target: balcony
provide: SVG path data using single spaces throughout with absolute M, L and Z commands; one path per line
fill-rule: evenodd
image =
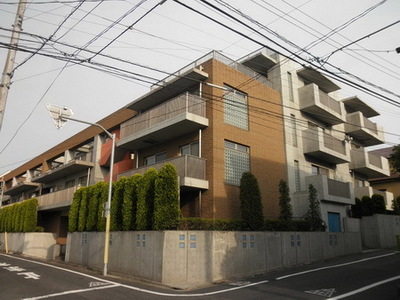
M 332 125 L 340 124 L 345 122 L 344 107 L 343 103 L 335 100 L 319 89 L 316 84 L 309 84 L 298 89 L 299 101 L 301 111 L 307 113 L 311 115 L 315 118 L 327 124 Z
M 351 150 L 351 156 L 350 169 L 355 172 L 359 173 L 368 177 L 368 179 L 389 176 L 390 172 L 389 164 L 387 159 L 381 156 L 375 155 L 364 150 L 360 149 Z
M 318 159 L 324 161 L 331 163 L 338 164 L 345 163 L 350 161 L 350 155 L 348 150 L 346 146 L 346 142 L 340 140 L 326 133 L 319 127 L 310 128 L 303 131 L 303 148 L 304 154 Z
M 30 191 L 34 191 L 39 188 L 40 184 L 38 183 L 30 182 L 26 181 L 22 181 L 8 189 L 4 191 L 4 195 L 14 196 L 15 195 L 22 194 L 23 192 Z
M 37 197 L 39 205 L 39 210 L 56 208 L 70 206 L 72 202 L 74 194 L 78 187 L 74 186 L 69 188 L 58 191 L 51 193 L 45 194 L 38 197 Z
M 345 132 L 352 137 L 358 141 L 362 142 L 364 146 L 371 146 L 380 144 L 384 143 L 384 137 L 382 127 L 371 121 L 367 118 L 360 112 L 354 112 L 347 115 L 346 118 L 347 120 L 345 124 Z
M 352 183 L 347 182 L 343 182 L 336 180 L 331 179 L 324 175 L 315 175 L 306 177 L 306 182 L 307 186 L 311 184 L 315 187 L 318 192 L 318 200 L 323 201 L 334 202 L 348 205 L 352 205 L 355 203 Z
M 129 120 L 121 125 L 121 138 L 117 145 L 119 147 L 132 151 L 138 150 L 159 143 L 181 136 L 208 126 L 208 120 L 206 117 L 206 101 L 198 96 L 186 93 L 163 103 Z
M 65 164 L 62 164 L 44 173 L 35 176 L 32 179 L 33 182 L 42 183 L 49 183 L 61 178 L 87 170 L 89 168 L 91 168 L 95 165 L 92 162 L 83 160 L 72 160 Z
M 170 159 L 151 165 L 142 167 L 118 174 L 118 179 L 122 177 L 129 177 L 135 174 L 144 174 L 148 169 L 153 168 L 160 170 L 165 164 L 170 163 L 176 167 L 179 178 L 179 184 L 181 188 L 186 189 L 208 189 L 209 184 L 205 178 L 205 174 L 206 160 L 195 156 L 185 155 Z
M 383 196 L 385 201 L 386 207 L 388 210 L 392 210 L 392 203 L 394 199 L 394 197 L 393 193 L 386 191 L 381 191 L 374 189 L 370 186 L 365 186 L 361 187 L 356 187 L 354 193 L 355 193 L 355 197 L 361 200 L 363 196 L 367 196 L 372 197 L 372 195 L 377 194 L 381 195 Z

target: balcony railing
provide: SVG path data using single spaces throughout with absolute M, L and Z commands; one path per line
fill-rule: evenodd
M 160 170 L 165 164 L 170 163 L 176 167 L 178 175 L 180 179 L 179 185 L 182 187 L 205 189 L 208 189 L 208 183 L 205 177 L 206 167 L 206 160 L 195 156 L 185 155 L 163 161 L 155 164 L 133 169 L 129 171 L 122 173 L 118 174 L 118 179 L 122 177 L 129 177 L 135 174 L 144 174 L 148 169 L 153 168 Z
M 351 151 L 351 161 L 349 166 L 351 170 L 357 172 L 366 176 L 369 178 L 385 177 L 390 175 L 390 171 L 389 164 L 387 159 L 381 156 L 375 155 L 366 151 L 362 149 L 355 149 Z
M 326 133 L 319 127 L 310 128 L 303 131 L 303 144 L 304 154 L 332 163 L 338 164 L 348 162 L 350 161 L 350 156 L 349 152 L 347 148 L 346 142 L 340 140 Z
M 382 127 L 373 122 L 367 118 L 360 112 L 355 112 L 347 115 L 346 118 L 347 122 L 345 124 L 345 132 L 360 142 L 365 146 L 369 146 L 381 144 L 384 142 L 384 138 L 383 134 Z
M 125 122 L 121 126 L 121 139 L 117 145 L 123 147 L 133 150 L 139 149 L 147 146 L 191 132 L 194 130 L 208 126 L 208 119 L 206 119 L 206 101 L 199 96 L 186 93 L 163 103 Z
M 306 177 L 306 181 L 307 185 L 312 184 L 316 189 L 318 193 L 318 199 L 322 201 L 335 202 L 346 204 L 354 204 L 354 194 L 352 184 L 348 182 L 344 182 L 328 178 L 324 175 L 314 175 Z
M 312 115 L 315 118 L 327 124 L 334 125 L 342 123 L 345 121 L 344 112 L 344 108 L 343 103 L 337 101 L 329 96 L 329 95 L 318 89 L 318 86 L 314 84 L 309 84 L 298 89 L 299 98 L 300 104 L 300 108 L 302 111 Z
M 67 206 L 71 204 L 73 199 L 74 194 L 77 189 L 77 187 L 71 187 L 66 189 L 60 190 L 55 192 L 42 195 L 38 197 L 37 197 L 39 204 L 39 206 L 48 206 L 50 205 L 56 207 L 63 206 Z
M 32 178 L 32 182 L 44 183 L 48 183 L 54 181 L 72 174 L 75 174 L 79 172 L 85 171 L 89 168 L 91 168 L 95 165 L 91 161 L 79 160 L 72 160 L 65 164 L 61 164 L 58 166 L 44 173 L 37 175 Z

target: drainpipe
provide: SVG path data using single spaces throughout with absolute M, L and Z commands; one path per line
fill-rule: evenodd
M 88 168 L 87 177 L 87 182 L 86 186 L 88 187 L 90 182 L 90 176 L 91 172 L 90 168 Z

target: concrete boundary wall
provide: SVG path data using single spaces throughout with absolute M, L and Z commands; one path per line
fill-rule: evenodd
M 50 260 L 60 255 L 60 246 L 56 244 L 56 239 L 57 235 L 53 233 L 43 233 L 35 232 L 33 233 L 7 233 L 8 243 L 8 248 L 9 252 L 18 253 L 33 257 Z M 0 248 L 3 252 L 5 249 L 5 233 L 0 233 Z
M 354 232 L 350 233 L 344 232 L 338 233 L 316 232 L 245 232 L 211 231 L 145 231 L 141 232 L 111 232 L 110 253 L 108 271 L 122 273 L 175 287 L 186 287 L 206 284 L 235 277 L 253 275 L 281 268 L 310 263 L 344 255 L 361 252 L 361 234 Z M 102 270 L 103 266 L 104 233 L 96 232 L 68 233 L 66 261 Z
M 396 235 L 400 235 L 400 216 L 392 215 L 386 215 L 376 214 L 372 216 L 363 216 L 360 222 L 361 224 L 362 243 L 364 247 L 371 248 L 392 248 L 397 247 Z

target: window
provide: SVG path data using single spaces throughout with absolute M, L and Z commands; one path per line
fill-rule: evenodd
M 65 182 L 65 188 L 67 188 L 74 187 L 75 185 L 75 179 L 71 179 L 73 180 L 69 180 Z
M 199 156 L 199 141 L 196 141 L 191 143 L 180 147 L 180 154 L 183 155 L 188 155 Z
M 83 177 L 79 177 L 78 181 L 78 185 L 81 186 L 87 186 L 87 184 L 88 176 L 81 176 Z
M 289 72 L 287 72 L 288 86 L 288 94 L 289 100 L 293 102 L 294 101 L 293 92 L 293 81 L 292 74 Z
M 146 157 L 145 160 L 145 165 L 151 165 L 156 163 L 159 162 L 166 160 L 167 156 L 166 157 L 166 152 L 162 152 L 160 153 Z
M 315 165 L 312 165 L 311 167 L 312 175 L 327 175 L 325 176 L 329 177 L 329 170 L 325 168 Z
M 295 184 L 295 192 L 300 191 L 300 170 L 299 161 L 295 160 L 294 163 L 294 168 Z
M 225 141 L 225 183 L 239 186 L 241 178 L 243 173 L 250 171 L 250 166 L 249 147 L 232 142 L 228 141 Z
M 232 88 L 225 86 L 227 89 L 224 94 L 224 121 L 228 124 L 248 131 L 248 112 L 247 99 L 247 95 L 236 90 Z
M 295 115 L 291 114 L 291 131 L 292 141 L 292 145 L 296 147 L 298 146 L 297 135 L 297 130 L 296 119 Z

